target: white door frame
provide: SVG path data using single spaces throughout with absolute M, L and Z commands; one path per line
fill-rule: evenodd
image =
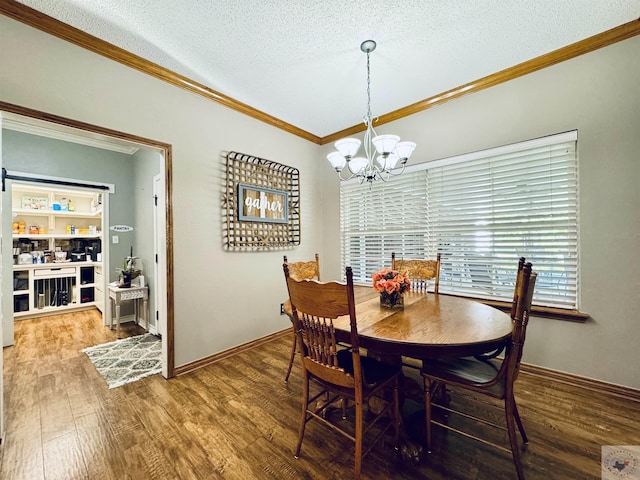
M 162 372 L 165 379 L 168 375 L 168 343 L 166 340 L 167 324 L 166 271 L 166 256 L 159 253 L 166 251 L 166 226 L 165 213 L 166 209 L 164 192 L 165 188 L 164 175 L 159 174 L 153 177 L 153 186 L 154 210 L 153 220 L 154 254 L 155 258 L 154 267 L 154 294 L 153 311 L 148 313 L 154 320 L 154 324 L 157 334 L 161 335 L 163 339 L 162 344 Z
M 2 325 L 4 320 L 3 295 L 2 290 L 4 289 L 3 274 L 3 251 L 6 245 L 4 244 L 9 241 L 5 239 L 6 235 L 5 228 L 1 228 L 1 224 L 3 219 L 3 206 L 2 197 L 5 193 L 0 190 L 0 348 L 4 343 L 4 329 Z M 3 373 L 3 354 L 0 354 L 0 443 L 2 443 L 4 436 L 4 400 L 3 381 L 4 377 Z M 3 119 L 2 112 L 0 112 L 0 171 L 3 167 L 2 156 L 2 127 Z M 14 244 L 11 241 L 11 246 Z

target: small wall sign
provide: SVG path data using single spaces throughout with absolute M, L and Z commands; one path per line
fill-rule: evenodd
M 270 189 L 249 185 L 238 184 L 238 203 L 237 208 L 239 221 L 263 222 L 272 223 L 288 223 L 288 193 L 285 191 Z
M 110 225 L 110 230 L 117 232 L 130 232 L 134 230 L 134 228 L 130 226 L 124 225 L 112 225 L 111 227 Z

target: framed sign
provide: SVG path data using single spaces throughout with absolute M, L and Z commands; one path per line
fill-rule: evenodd
M 288 223 L 288 193 L 284 191 L 266 188 L 250 185 L 238 184 L 238 203 L 237 207 L 238 215 L 238 220 L 242 221 L 276 223 Z
M 255 156 L 237 152 L 225 152 L 226 160 L 225 164 L 226 178 L 222 200 L 222 227 L 223 243 L 227 250 L 246 251 L 269 250 L 287 248 L 300 244 L 301 235 L 300 220 L 300 174 L 296 168 Z

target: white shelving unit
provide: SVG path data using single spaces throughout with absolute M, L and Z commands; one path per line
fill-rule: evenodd
M 50 315 L 54 313 L 76 309 L 97 308 L 104 312 L 105 279 L 103 275 L 103 263 L 96 253 L 79 261 L 55 261 L 55 251 L 65 251 L 69 257 L 80 246 L 95 252 L 102 251 L 104 225 L 102 211 L 102 193 L 94 190 L 79 190 L 14 183 L 12 189 L 12 234 L 15 260 L 17 252 L 33 251 L 50 252 L 51 263 L 40 263 L 14 264 L 13 271 L 14 318 L 19 319 Z M 67 201 L 72 201 L 72 211 L 62 209 Z M 54 205 L 60 205 L 60 209 L 54 209 Z M 24 230 L 19 226 L 23 222 Z

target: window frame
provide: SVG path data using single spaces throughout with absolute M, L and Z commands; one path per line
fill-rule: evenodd
M 418 228 L 417 236 L 425 236 L 422 252 L 403 249 L 403 241 L 410 231 L 405 228 L 394 237 L 385 224 L 380 225 L 378 229 L 382 236 L 387 235 L 376 245 L 375 240 L 371 241 L 373 253 L 367 247 L 367 255 L 346 251 L 349 247 L 348 243 L 364 233 L 370 237 L 373 232 L 369 225 L 358 231 L 350 230 L 354 207 L 353 200 L 350 196 L 351 192 L 356 192 L 360 202 L 366 204 L 373 198 L 378 207 L 383 203 L 375 195 L 385 196 L 384 192 L 394 189 L 388 185 L 395 182 L 402 187 L 412 182 L 405 177 L 425 175 L 427 185 L 433 172 L 467 162 L 479 162 L 491 159 L 517 157 L 523 152 L 528 152 L 558 144 L 573 143 L 573 155 L 569 154 L 567 165 L 568 174 L 567 187 L 571 197 L 567 202 L 574 202 L 575 209 L 568 214 L 571 229 L 562 234 L 573 241 L 567 245 L 573 258 L 565 284 L 575 288 L 575 297 L 570 292 L 563 295 L 560 286 L 557 297 L 561 302 L 555 305 L 547 298 L 546 302 L 536 302 L 535 296 L 532 310 L 535 315 L 569 319 L 575 321 L 585 321 L 589 315 L 579 311 L 580 291 L 579 279 L 580 275 L 579 237 L 578 135 L 576 130 L 547 136 L 498 147 L 409 166 L 405 170 L 404 174 L 387 182 L 379 182 L 373 185 L 361 185 L 353 181 L 342 182 L 340 190 L 341 264 L 343 269 L 353 261 L 359 263 L 359 276 L 354 274 L 357 283 L 366 284 L 368 279 L 360 271 L 369 263 L 369 270 L 374 271 L 390 264 L 391 250 L 411 258 L 435 258 L 437 251 L 443 255 L 443 264 L 445 271 L 441 268 L 440 294 L 451 294 L 473 299 L 499 308 L 510 309 L 512 303 L 505 297 L 507 286 L 502 286 L 502 299 L 491 295 L 469 295 L 451 288 L 447 288 L 446 259 L 447 250 L 438 245 L 437 230 L 432 223 L 434 214 L 429 204 L 434 193 L 427 194 L 428 186 L 424 192 L 417 193 L 426 201 L 428 219 L 422 220 L 426 228 Z M 391 197 L 391 209 L 396 215 L 400 210 L 397 204 L 400 197 L 397 193 Z M 531 161 L 527 160 L 517 167 L 525 170 Z M 554 212 L 553 207 L 543 206 L 543 211 Z M 531 260 L 535 267 L 535 255 L 527 256 Z M 495 264 L 490 270 L 511 267 L 501 267 Z M 368 242 L 367 238 L 360 237 L 359 242 Z M 546 199 L 549 195 L 544 193 L 544 184 L 542 197 Z M 518 262 L 513 262 L 514 273 Z M 380 265 L 372 268 L 372 262 Z M 363 220 L 358 219 L 358 223 L 367 223 Z M 542 241 L 538 246 L 548 245 Z M 568 299 L 566 307 L 562 302 Z M 383 215 L 377 210 L 376 215 Z M 512 286 L 507 289 L 512 293 Z M 548 187 L 552 192 L 554 187 Z M 542 261 L 537 263 L 542 267 Z

